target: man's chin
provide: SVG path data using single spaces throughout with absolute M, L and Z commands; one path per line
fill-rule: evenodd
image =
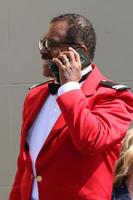
M 42 74 L 44 75 L 42 76 L 49 77 L 53 78 L 54 77 L 50 69 L 44 68 L 43 69 Z

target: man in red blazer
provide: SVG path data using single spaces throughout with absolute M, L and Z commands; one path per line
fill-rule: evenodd
M 128 90 L 127 86 L 118 84 L 111 81 L 101 74 L 96 65 L 92 64 L 95 50 L 96 40 L 95 30 L 89 20 L 82 16 L 77 14 L 66 14 L 54 18 L 50 23 L 48 31 L 40 41 L 39 46 L 43 61 L 43 74 L 47 77 L 53 77 L 53 79 L 45 83 L 32 87 L 27 96 L 24 103 L 20 151 L 18 162 L 18 167 L 15 179 L 10 196 L 10 200 L 110 200 L 113 180 L 113 174 L 115 162 L 119 155 L 122 140 L 133 118 L 133 96 Z

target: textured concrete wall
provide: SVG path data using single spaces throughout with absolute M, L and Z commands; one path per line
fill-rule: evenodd
M 16 168 L 16 162 L 19 146 L 19 142 L 21 119 L 22 104 L 28 88 L 32 84 L 44 81 L 44 79 L 41 74 L 41 60 L 38 52 L 37 43 L 47 29 L 48 21 L 54 16 L 65 12 L 75 12 L 80 13 L 88 17 L 93 23 L 97 33 L 98 39 L 95 62 L 106 75 L 115 80 L 127 84 L 133 88 L 133 69 L 132 65 L 133 39 L 133 14 L 132 10 L 133 4 L 132 0 L 86 0 L 80 1 L 82 0 L 37 0 L 0 0 L 0 81 L 0 95 L 1 93 L 0 109 L 1 113 L 0 118 L 0 132 L 1 136 L 0 143 L 0 200 L 7 200 L 15 172 Z

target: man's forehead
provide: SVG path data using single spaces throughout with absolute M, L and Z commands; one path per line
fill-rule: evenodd
M 57 21 L 59 22 L 54 22 L 50 24 L 48 28 L 48 31 L 45 35 L 44 33 L 44 38 L 48 38 L 58 40 L 63 39 L 66 35 L 68 28 L 68 23 L 65 21 Z

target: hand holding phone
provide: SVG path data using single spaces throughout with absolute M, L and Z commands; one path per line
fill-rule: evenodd
M 76 50 L 78 53 L 79 54 L 82 67 L 82 68 L 86 68 L 85 67 L 90 65 L 90 61 L 88 56 L 86 52 L 85 52 L 83 48 L 77 48 Z M 57 79 L 58 82 L 60 82 L 59 74 L 59 70 L 57 65 L 54 63 L 50 63 L 49 66 L 51 69 L 53 73 Z

